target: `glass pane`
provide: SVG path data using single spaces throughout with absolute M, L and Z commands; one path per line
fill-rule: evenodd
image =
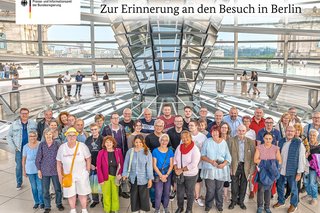
M 192 34 L 184 34 L 183 37 L 183 45 L 198 45 L 202 46 L 204 43 L 206 35 L 204 34 L 196 34 L 198 35 Z
M 175 34 L 162 34 L 158 33 L 160 34 L 153 34 L 153 39 L 154 45 L 178 45 L 180 44 L 181 34 L 173 33 Z
M 134 63 L 136 70 L 153 70 L 153 61 L 149 59 L 136 59 L 134 62 Z
M 164 71 L 160 71 L 162 72 L 157 72 L 157 80 L 159 81 L 168 80 L 172 80 L 177 81 L 178 73 L 179 72 Z
M 152 83 L 139 83 L 141 89 L 143 94 L 147 94 L 154 95 L 158 94 L 156 92 L 155 84 L 154 82 Z
M 187 57 L 193 57 L 200 58 L 203 48 L 204 47 L 183 47 L 182 52 L 182 56 L 181 56 L 182 58 Z
M 180 53 L 180 47 L 155 47 L 154 50 L 155 58 L 159 58 L 166 57 L 170 58 L 179 57 Z
M 207 58 L 211 56 L 213 49 L 214 48 L 207 47 L 206 46 L 202 55 L 202 58 Z
M 120 52 L 126 57 L 132 58 L 130 51 L 128 47 L 125 47 L 121 49 Z
M 206 46 L 213 46 L 217 38 L 217 36 L 216 35 L 212 35 L 208 34 L 207 39 L 205 45 Z
M 139 81 L 153 81 L 155 80 L 154 73 L 153 71 L 136 71 L 136 73 L 138 77 Z
M 182 59 L 181 62 L 181 70 L 196 69 L 198 69 L 200 61 L 200 59 Z
M 198 22 L 192 21 L 185 21 L 184 26 L 184 27 L 183 31 L 186 32 L 195 32 L 206 33 L 208 26 L 209 22 L 205 22 L 197 21 Z
M 150 45 L 150 38 L 149 34 L 127 34 L 129 41 L 130 45 Z
M 146 32 L 150 31 L 148 29 L 149 24 L 148 26 L 148 21 L 140 21 L 136 20 L 138 21 L 126 21 L 125 20 L 124 25 L 125 26 L 127 33 L 139 32 L 138 33 Z
M 123 46 L 127 46 L 128 44 L 128 43 L 127 39 L 125 35 L 116 35 L 115 38 L 117 42 L 120 47 Z
M 158 83 L 158 90 L 160 95 L 168 94 L 172 95 L 170 94 L 175 94 L 176 92 L 177 83 L 173 83 L 169 82 L 171 83 L 165 82 L 167 83 Z
M 169 60 L 170 59 L 165 59 L 163 60 L 155 60 L 156 70 L 178 70 L 179 60 L 173 60 L 175 59 Z
M 195 79 L 197 75 L 197 71 L 181 71 L 179 75 L 179 79 L 180 83 L 182 81 L 195 81 Z
M 152 58 L 152 54 L 151 47 L 137 47 L 133 46 L 131 47 L 130 48 L 131 52 L 133 56 L 133 58 Z
M 112 26 L 113 29 L 116 34 L 119 34 L 126 33 L 125 29 L 122 23 L 114 23 Z

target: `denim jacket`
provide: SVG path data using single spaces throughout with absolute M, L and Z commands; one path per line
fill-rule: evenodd
M 146 185 L 148 182 L 148 180 L 152 180 L 154 179 L 153 172 L 152 160 L 152 156 L 149 150 L 148 151 L 148 155 L 145 155 L 143 149 L 138 152 L 135 152 L 134 151 L 134 148 L 131 148 L 127 153 L 125 158 L 123 171 L 122 176 L 127 176 L 132 184 L 135 182 L 135 178 L 137 178 L 137 185 Z M 128 174 L 128 170 L 130 157 L 131 152 L 134 152 L 134 153 L 131 166 L 130 174 Z
M 14 150 L 16 150 L 21 151 L 22 139 L 22 133 L 23 129 L 21 121 L 21 119 L 19 118 L 12 123 L 9 129 L 7 137 L 7 142 L 10 147 Z M 28 120 L 27 129 L 28 133 L 31 131 L 37 131 L 37 126 L 36 122 L 30 119 Z

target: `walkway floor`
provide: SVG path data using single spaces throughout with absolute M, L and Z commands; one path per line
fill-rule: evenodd
M 0 149 L 0 213 L 25 213 L 44 212 L 41 210 L 32 210 L 33 202 L 32 195 L 29 184 L 28 180 L 24 179 L 23 187 L 21 191 L 16 191 L 15 186 L 16 186 L 15 179 L 15 168 L 14 155 L 10 153 Z M 245 199 L 245 203 L 248 209 L 246 211 L 242 210 L 237 205 L 234 210 L 228 210 L 227 207 L 230 204 L 226 202 L 224 204 L 224 213 L 239 212 L 253 213 L 256 212 L 256 199 L 252 200 Z M 320 203 L 316 206 L 311 206 L 305 201 L 301 201 L 298 208 L 297 213 L 315 213 L 320 212 Z M 119 213 L 125 213 L 130 212 L 129 200 L 121 198 L 120 203 L 121 208 Z M 88 210 L 92 213 L 104 212 L 100 203 L 96 208 Z M 195 202 L 194 205 L 193 212 L 197 213 L 204 212 L 204 208 L 198 206 Z M 280 213 L 285 213 L 290 202 L 287 202 L 286 206 L 276 210 L 273 210 L 273 212 Z M 176 210 L 176 200 L 170 202 L 170 208 L 172 213 Z M 52 200 L 52 213 L 59 213 L 54 204 L 54 200 Z M 69 212 L 69 207 L 66 199 L 63 202 L 66 208 L 65 212 Z M 218 212 L 214 209 L 210 211 L 211 213 Z M 273 204 L 277 201 L 274 199 L 270 202 Z M 80 208 L 78 203 L 78 212 L 81 212 Z

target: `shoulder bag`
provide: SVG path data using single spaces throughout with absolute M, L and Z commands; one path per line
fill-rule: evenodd
M 163 174 L 164 168 L 164 166 L 166 162 L 168 156 L 169 148 L 168 151 L 166 153 L 164 161 L 160 170 L 161 174 Z M 159 175 L 155 175 L 153 182 L 159 182 L 160 180 L 160 179 Z
M 134 153 L 134 149 L 132 148 L 131 150 L 129 162 L 128 169 L 128 177 L 124 180 L 123 178 L 121 182 L 121 183 L 120 187 L 121 185 L 121 191 L 125 193 L 129 193 L 130 191 L 130 184 L 129 179 L 131 168 L 132 161 Z
M 69 174 L 63 174 L 62 182 L 62 186 L 65 188 L 68 188 L 72 186 L 72 174 L 74 163 L 74 162 L 77 152 L 79 144 L 79 142 L 77 142 L 76 148 L 73 156 L 70 172 Z

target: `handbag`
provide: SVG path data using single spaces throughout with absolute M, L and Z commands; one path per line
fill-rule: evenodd
M 102 191 L 101 186 L 98 181 L 98 177 L 97 174 L 96 174 L 92 172 L 92 173 L 89 178 L 90 182 L 90 186 L 93 194 L 102 194 Z
M 131 150 L 129 162 L 128 169 L 128 178 L 124 179 L 121 180 L 121 185 L 120 183 L 121 191 L 124 193 L 130 193 L 130 186 L 129 177 L 131 169 L 132 160 L 133 158 L 134 152 L 133 147 Z
M 169 150 L 166 152 L 166 155 L 163 163 L 160 171 L 163 175 L 164 167 L 164 166 L 166 162 Z M 159 175 L 155 175 L 154 178 L 153 182 L 157 182 L 156 183 L 160 181 L 160 179 Z
M 119 162 L 118 167 L 116 173 L 115 181 L 115 185 L 118 186 L 122 185 L 121 184 L 121 178 L 122 180 L 121 176 L 119 180 L 118 175 L 118 174 L 120 170 L 121 167 Z
M 176 175 L 175 173 L 175 182 L 178 184 L 180 184 L 184 183 L 184 178 L 183 171 L 180 175 Z M 182 161 L 182 152 L 181 155 L 181 168 L 183 168 Z
M 79 144 L 79 142 L 77 142 L 76 148 L 73 156 L 70 172 L 69 174 L 63 174 L 62 181 L 62 187 L 67 188 L 71 187 L 72 185 L 72 172 L 74 164 L 74 162 L 78 148 Z

